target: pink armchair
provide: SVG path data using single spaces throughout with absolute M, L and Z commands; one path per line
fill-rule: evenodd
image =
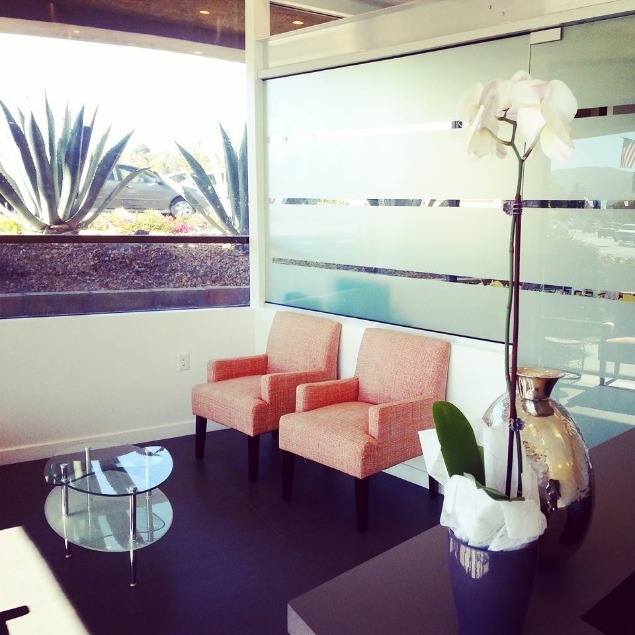
M 408 333 L 372 328 L 365 331 L 359 350 L 355 375 L 350 378 L 298 386 L 296 412 L 281 416 L 279 430 L 279 445 L 283 453 L 283 500 L 290 500 L 292 495 L 295 456 L 298 455 L 355 477 L 357 529 L 361 532 L 366 531 L 368 524 L 368 480 L 371 475 L 421 454 L 418 431 L 434 426 L 431 410 L 434 401 L 445 399 L 451 344 L 440 340 Z
M 294 410 L 296 388 L 299 384 L 334 379 L 337 375 L 339 343 L 341 324 L 333 320 L 297 313 L 280 311 L 275 315 L 267 342 L 266 353 L 248 357 L 208 361 L 208 382 L 194 386 L 192 393 L 192 411 L 196 418 L 195 456 L 199 459 L 204 457 L 207 421 L 211 420 L 244 433 L 248 440 L 248 477 L 251 482 L 256 482 L 258 477 L 260 434 L 277 431 L 280 416 Z

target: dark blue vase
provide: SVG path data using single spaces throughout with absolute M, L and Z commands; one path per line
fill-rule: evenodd
M 524 623 L 532 592 L 537 563 L 537 541 L 515 551 L 489 551 L 485 549 L 473 547 L 457 539 L 453 532 L 449 529 L 449 571 L 459 626 L 459 632 L 463 635 L 511 635 L 522 633 Z

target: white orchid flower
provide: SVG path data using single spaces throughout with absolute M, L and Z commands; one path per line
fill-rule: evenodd
M 531 147 L 539 137 L 541 147 L 546 156 L 557 162 L 563 162 L 570 159 L 573 147 L 568 124 L 572 121 L 577 110 L 577 102 L 570 90 L 563 82 L 556 80 L 548 82 L 536 80 L 529 80 L 518 83 L 515 87 L 513 98 L 518 107 L 518 131 Z
M 481 106 L 480 99 L 483 89 L 483 85 L 479 83 L 472 86 L 459 100 L 458 109 L 460 119 L 469 125 L 476 121 L 480 113 Z
M 484 86 L 477 84 L 471 87 L 460 100 L 459 107 L 462 119 L 474 127 L 467 151 L 478 159 L 490 153 L 500 158 L 505 157 L 511 140 L 505 140 L 500 137 L 500 121 L 505 120 L 516 123 L 518 132 L 528 144 L 530 154 L 538 142 L 545 155 L 555 162 L 563 162 L 570 159 L 573 147 L 568 124 L 572 121 L 577 110 L 577 101 L 568 87 L 559 80 L 545 81 L 532 79 L 526 71 L 519 71 L 509 80 L 492 80 Z

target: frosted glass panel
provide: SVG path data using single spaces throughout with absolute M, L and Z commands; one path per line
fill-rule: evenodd
M 626 346 L 610 349 L 609 340 L 635 335 L 635 234 L 635 20 L 632 16 L 563 28 L 562 40 L 530 46 L 526 36 L 266 81 L 268 151 L 268 252 L 267 301 L 502 342 L 507 294 L 509 217 L 502 212 L 503 201 L 514 196 L 516 162 L 487 157 L 476 162 L 466 155 L 467 131 L 458 128 L 456 106 L 459 96 L 475 82 L 508 77 L 524 67 L 540 79 L 562 79 L 574 90 L 580 106 L 579 116 L 571 126 L 576 149 L 570 163 L 555 166 L 538 151 L 527 166 L 524 193 L 520 362 L 557 367 L 593 383 L 635 386 L 635 352 Z
M 633 92 L 635 73 L 635 22 L 632 16 L 578 25 L 565 28 L 560 41 L 539 44 L 531 46 L 531 70 L 532 76 L 542 79 L 558 78 L 566 82 L 576 96 L 580 108 L 595 108 L 601 106 L 612 106 L 633 103 Z
M 492 78 L 509 76 L 527 65 L 527 37 L 523 36 L 499 41 L 351 66 L 266 81 L 267 124 L 269 136 L 284 136 L 290 133 L 326 133 L 374 130 L 386 127 L 428 124 L 457 118 L 456 105 L 463 92 L 476 81 L 484 82 Z
M 489 287 L 482 284 L 447 284 L 445 280 L 429 280 L 388 276 L 380 273 L 370 276 L 365 272 L 337 269 L 324 269 L 286 264 L 274 262 L 270 268 L 267 282 L 269 291 L 276 302 L 287 305 L 390 323 L 419 327 L 423 321 L 437 325 L 439 331 L 459 332 L 465 328 L 466 313 L 470 315 L 484 338 L 494 340 L 499 339 L 504 327 L 504 311 L 508 293 L 505 289 Z
M 269 176 L 269 194 L 273 199 L 288 198 L 354 199 L 359 198 L 422 198 L 445 199 L 468 198 L 513 198 L 515 183 L 515 167 L 513 161 L 502 161 L 492 157 L 486 157 L 477 162 L 467 155 L 466 148 L 469 140 L 466 130 L 452 129 L 448 121 L 444 130 L 432 131 L 382 132 L 364 135 L 286 136 L 270 140 L 268 154 Z
M 492 214 L 492 207 L 389 206 L 317 205 L 271 205 L 270 210 L 271 225 L 270 246 L 272 258 L 301 259 L 312 262 L 317 266 L 326 263 L 344 266 L 349 265 L 394 270 L 394 275 L 406 275 L 421 272 L 436 274 L 500 279 L 508 276 L 506 253 L 508 248 L 509 218 L 502 213 Z M 494 207 L 500 211 L 500 203 Z
M 507 183 L 513 183 L 514 164 L 489 158 L 475 164 L 465 151 L 468 141 L 465 131 L 453 129 L 453 122 L 458 119 L 457 102 L 471 84 L 502 74 L 510 75 L 527 65 L 527 36 L 494 42 L 266 81 L 265 89 L 268 145 L 268 193 L 273 199 L 298 198 L 338 199 L 401 198 L 451 199 L 512 197 Z
M 635 180 L 632 166 L 627 168 L 622 157 L 625 146 L 635 139 L 635 114 L 616 115 L 592 117 L 573 120 L 572 132 L 575 149 L 571 160 L 565 164 L 552 164 L 541 154 L 534 157 L 528 166 L 524 194 L 527 199 L 541 198 L 597 201 L 610 201 L 635 199 Z M 631 81 L 635 83 L 635 73 Z

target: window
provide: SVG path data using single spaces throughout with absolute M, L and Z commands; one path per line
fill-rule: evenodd
M 78 193 L 89 180 L 90 160 L 99 153 L 99 142 L 108 134 L 101 156 L 131 133 L 90 209 L 104 208 L 98 215 L 91 211 L 70 234 L 60 221 L 43 235 L 41 224 L 28 228 L 9 196 L 5 198 L 0 215 L 0 298 L 0 317 L 161 309 L 246 304 L 249 297 L 248 210 L 245 154 L 240 154 L 245 134 L 245 71 L 243 62 L 152 49 L 10 33 L 0 34 L 0 53 L 14 62 L 5 74 L 0 99 L 18 123 L 22 113 L 36 122 L 47 141 L 50 130 L 58 141 L 64 136 L 64 112 L 69 109 L 71 126 L 83 108 L 85 126 L 93 126 L 83 172 L 78 172 Z M 24 178 L 24 165 L 6 118 L 0 113 L 0 168 L 33 200 Z M 234 191 L 226 174 L 245 169 Z M 195 169 L 188 157 L 198 163 L 207 182 L 192 177 Z M 52 152 L 48 145 L 45 153 L 50 162 Z M 64 196 L 60 185 L 56 201 Z

